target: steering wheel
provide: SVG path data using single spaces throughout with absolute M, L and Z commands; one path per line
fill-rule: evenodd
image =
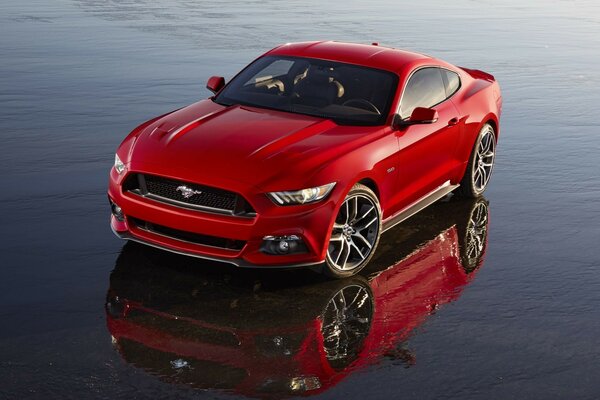
M 346 101 L 341 105 L 346 106 L 350 106 L 353 104 L 359 106 L 359 108 L 365 109 L 369 111 L 374 111 L 376 114 L 381 115 L 380 111 L 374 104 L 369 101 L 365 99 L 360 98 L 356 98 L 354 99 L 350 99 Z

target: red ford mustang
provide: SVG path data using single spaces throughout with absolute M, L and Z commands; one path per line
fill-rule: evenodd
M 364 267 L 372 257 L 383 232 L 454 190 L 464 196 L 477 197 L 486 189 L 493 168 L 502 102 L 501 91 L 493 76 L 481 71 L 457 67 L 426 55 L 377 46 L 330 42 L 284 44 L 259 57 L 225 85 L 223 77 L 211 77 L 207 86 L 215 96 L 148 121 L 133 130 L 118 148 L 108 190 L 112 210 L 111 227 L 118 236 L 170 251 L 245 266 L 316 266 L 331 277 L 352 276 Z

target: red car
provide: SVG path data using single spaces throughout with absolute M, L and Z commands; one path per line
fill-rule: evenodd
M 324 281 L 311 274 L 279 275 L 246 271 L 254 280 L 222 268 L 198 268 L 198 262 L 169 254 L 156 255 L 153 250 L 133 245 L 124 247 L 111 274 L 106 306 L 107 322 L 114 346 L 127 362 L 167 382 L 189 385 L 195 388 L 224 390 L 254 398 L 281 398 L 322 392 L 334 386 L 355 371 L 386 362 L 401 363 L 408 367 L 418 361 L 405 344 L 415 330 L 432 314 L 460 296 L 465 285 L 472 281 L 483 262 L 487 246 L 488 206 L 485 198 L 438 204 L 394 230 L 382 240 L 382 247 L 369 266 L 370 276 L 366 279 L 360 275 L 346 280 Z
M 333 278 L 354 275 L 371 260 L 383 232 L 454 190 L 465 196 L 478 197 L 487 187 L 494 162 L 502 100 L 498 83 L 486 72 L 458 67 L 426 55 L 378 46 L 331 42 L 284 44 L 259 57 L 225 85 L 223 77 L 211 77 L 207 86 L 215 96 L 151 120 L 134 129 L 118 148 L 108 190 L 112 211 L 111 226 L 117 236 L 178 253 L 227 262 L 239 266 L 315 266 Z

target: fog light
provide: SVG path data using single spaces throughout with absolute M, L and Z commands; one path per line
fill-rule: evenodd
M 109 200 L 111 208 L 111 211 L 114 217 L 119 221 L 124 221 L 125 217 L 122 210 L 120 206 L 119 206 L 110 199 Z
M 306 246 L 301 238 L 296 235 L 287 235 L 285 236 L 265 236 L 263 239 L 263 243 L 261 247 L 261 251 L 266 254 L 277 255 L 295 254 L 308 252 Z
M 282 253 L 286 253 L 289 252 L 289 247 L 290 247 L 289 243 L 285 240 L 281 240 L 280 242 L 279 240 L 279 246 L 278 244 L 279 249 Z

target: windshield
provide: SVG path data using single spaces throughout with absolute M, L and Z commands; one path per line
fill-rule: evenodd
M 380 125 L 384 123 L 391 105 L 397 84 L 397 77 L 393 73 L 371 68 L 317 59 L 295 57 L 265 56 L 252 63 L 233 79 L 214 100 L 218 103 L 226 106 L 237 104 L 266 108 L 332 119 L 337 123 L 348 125 Z

